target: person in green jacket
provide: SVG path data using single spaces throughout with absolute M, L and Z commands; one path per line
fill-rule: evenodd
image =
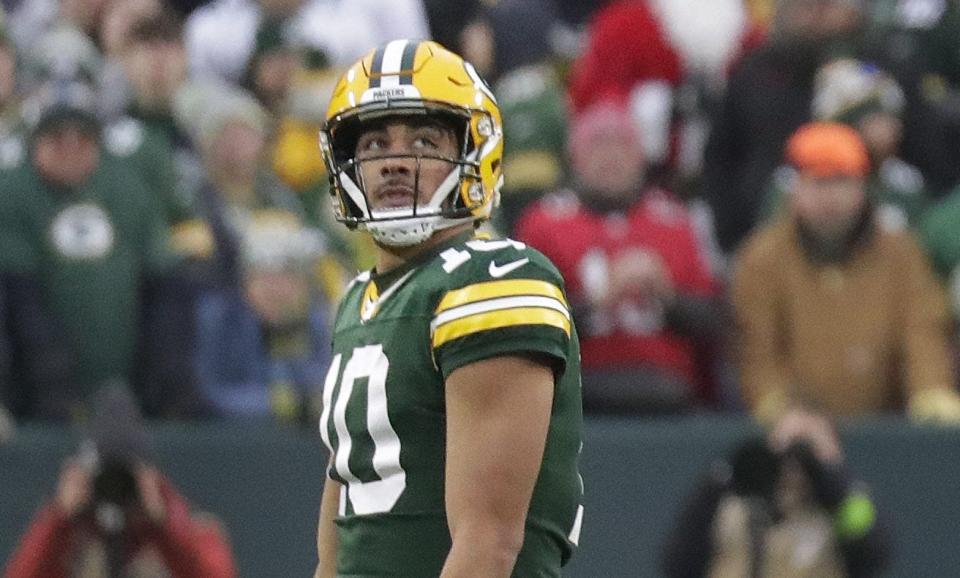
M 52 79 L 46 90 L 37 93 L 42 114 L 30 134 L 26 160 L 0 175 L 0 273 L 30 282 L 43 307 L 57 327 L 59 337 L 72 358 L 72 370 L 61 387 L 31 392 L 45 408 L 46 417 L 69 417 L 83 411 L 84 398 L 103 383 L 132 380 L 141 328 L 142 293 L 148 278 L 171 264 L 161 209 L 136 172 L 103 148 L 100 124 L 91 110 L 96 95 L 84 84 L 65 79 Z

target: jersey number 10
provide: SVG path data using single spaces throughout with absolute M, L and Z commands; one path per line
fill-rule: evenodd
M 319 426 L 322 439 L 335 458 L 331 466 L 339 477 L 346 482 L 346 493 L 354 512 L 359 515 L 389 512 L 406 488 L 406 474 L 400 463 L 400 441 L 389 420 L 387 406 L 386 381 L 389 363 L 381 345 L 369 345 L 355 348 L 343 371 L 338 388 L 336 387 L 342 360 L 342 354 L 335 355 L 325 380 L 323 391 L 323 406 Z M 351 469 L 349 464 L 353 443 L 347 424 L 347 409 L 353 396 L 355 382 L 367 378 L 366 420 L 367 432 L 374 445 L 372 468 L 379 480 L 363 482 Z M 338 445 L 335 452 L 330 437 L 330 422 L 332 418 Z M 345 514 L 345 501 L 341 499 L 340 516 Z

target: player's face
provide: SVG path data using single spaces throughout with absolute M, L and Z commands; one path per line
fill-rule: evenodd
M 435 122 L 410 122 L 391 120 L 379 126 L 375 126 L 361 134 L 357 142 L 356 157 L 359 162 L 361 179 L 372 210 L 403 208 L 413 206 L 415 197 L 418 207 L 428 202 L 442 182 L 447 178 L 454 167 L 453 163 L 445 159 L 458 158 L 459 149 L 456 137 L 451 129 Z

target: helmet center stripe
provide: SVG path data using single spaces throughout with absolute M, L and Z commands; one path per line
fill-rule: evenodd
M 410 43 L 406 40 L 396 40 L 388 43 L 385 49 L 383 58 L 380 81 L 380 87 L 385 88 L 397 87 L 400 86 L 400 79 L 399 75 L 402 70 L 403 57 L 406 48 Z

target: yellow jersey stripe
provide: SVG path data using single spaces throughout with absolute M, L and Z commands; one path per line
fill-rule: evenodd
M 432 341 L 432 347 L 437 348 L 452 340 L 479 332 L 508 327 L 530 325 L 547 325 L 559 328 L 569 336 L 571 331 L 571 323 L 565 314 L 553 309 L 537 307 L 522 307 L 513 309 L 498 310 L 467 316 L 447 323 L 440 326 L 433 332 Z
M 527 279 L 516 279 L 485 282 L 470 285 L 463 288 L 449 291 L 443 298 L 434 313 L 440 313 L 446 310 L 466 304 L 495 298 L 525 296 L 541 296 L 554 298 L 566 306 L 568 305 L 561 290 L 555 285 L 546 281 Z

